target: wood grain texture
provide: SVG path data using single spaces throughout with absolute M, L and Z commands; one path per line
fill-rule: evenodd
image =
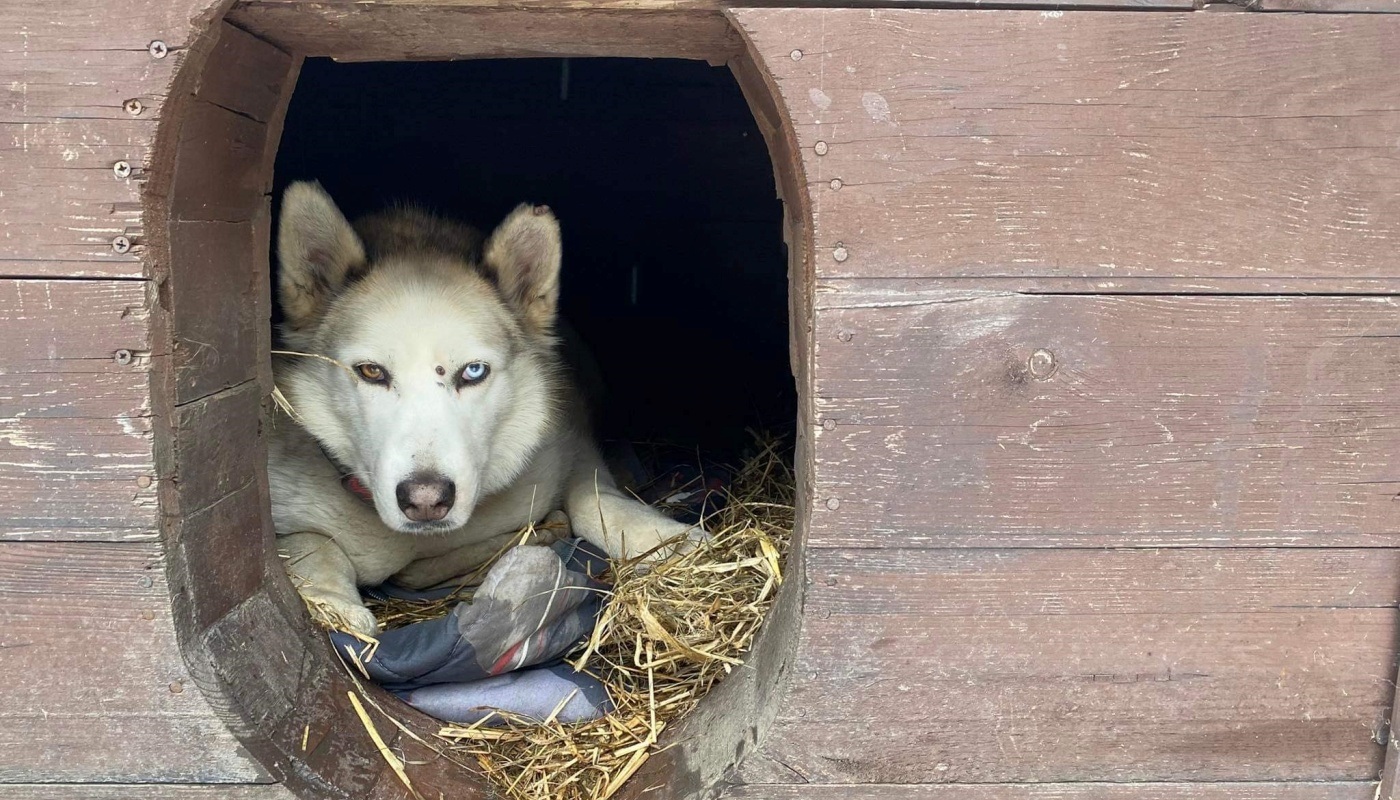
M 813 783 L 1208 780 L 1370 780 L 1378 773 L 1383 749 L 1374 739 L 1384 728 L 1393 694 L 1393 652 L 1400 622 L 1392 600 L 1394 567 L 1395 551 L 1222 551 L 1041 551 L 1035 550 L 810 552 L 808 572 L 811 582 L 792 688 L 762 750 L 768 758 Z
M 1250 0 L 1246 3 L 1252 10 L 1269 11 L 1340 13 L 1400 13 L 1400 0 Z
M 0 782 L 105 780 L 116 782 L 254 782 L 267 779 L 246 758 L 192 683 L 177 646 L 159 545 L 152 543 L 8 543 L 0 544 L 0 668 L 9 676 L 0 692 Z
M 145 231 L 141 211 L 141 193 L 161 110 L 190 38 L 208 21 L 204 17 L 217 0 L 131 0 L 117 9 L 99 0 L 55 4 L 34 0 L 15 0 L 0 10 L 0 188 L 0 276 L 37 276 L 139 277 L 143 274 Z M 154 59 L 146 49 L 152 40 L 163 40 L 171 50 L 167 58 Z M 125 235 L 136 245 L 123 254 L 113 250 L 112 239 Z M 132 176 L 118 179 L 112 168 L 117 161 L 129 162 Z M 142 102 L 142 113 L 133 116 L 122 105 L 130 99 Z
M 147 395 L 150 365 L 162 357 L 151 351 L 146 328 L 149 316 L 147 286 L 142 282 L 0 280 L 0 330 L 7 344 L 0 358 L 0 509 L 0 539 L 127 539 L 155 537 L 155 497 L 150 408 Z M 132 353 L 130 363 L 117 363 L 119 349 Z
M 380 4 L 244 3 L 230 12 L 229 20 L 288 51 L 308 56 L 332 56 L 341 61 L 408 60 L 451 60 L 460 58 L 589 56 L 690 58 L 722 63 L 743 50 L 739 38 L 715 5 L 703 8 L 675 7 L 646 10 L 584 6 L 569 8 L 559 3 L 470 8 L 456 5 Z
M 1390 277 L 1400 228 L 1400 164 L 1392 156 L 1400 130 L 1400 83 L 1394 80 L 1393 42 L 1400 38 L 1400 18 L 1387 16 L 1060 13 L 957 11 L 740 9 L 731 13 L 771 71 L 793 118 L 814 205 L 815 259 L 819 277 L 969 276 L 1130 278 L 1327 278 Z
M 1368 781 L 1353 782 L 1259 783 L 1204 784 L 1200 783 L 1140 783 L 1134 784 L 1088 783 L 1059 784 L 937 785 L 849 784 L 839 785 L 749 785 L 732 787 L 721 796 L 730 800 L 1374 800 L 1375 783 Z
M 836 281 L 819 286 L 816 330 L 817 502 L 812 546 L 1200 544 L 1391 545 L 1400 521 L 1400 478 L 1389 455 L 1400 447 L 1395 394 L 1377 376 L 1400 371 L 1400 328 L 1393 298 L 1055 296 L 949 290 L 936 282 Z M 1038 350 L 1048 359 L 1037 376 L 1031 358 Z
M 281 784 L 29 784 L 0 784 L 0 800 L 295 800 L 295 796 Z

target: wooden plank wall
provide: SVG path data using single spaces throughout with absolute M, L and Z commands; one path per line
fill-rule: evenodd
M 984 798 L 1371 798 L 1381 766 L 1395 673 L 1397 573 L 1396 368 L 1400 168 L 1393 151 L 1400 129 L 1400 17 L 1303 15 L 747 9 L 732 12 L 787 105 L 813 205 L 815 468 L 803 627 L 788 697 L 730 797 Z
M 116 5 L 92 0 L 58 3 L 19 0 L 0 4 L 0 277 L 0 328 L 7 344 L 0 356 L 0 671 L 0 797 L 77 797 L 82 790 L 33 786 L 33 782 L 76 782 L 221 784 L 212 790 L 127 789 L 124 796 L 278 797 L 281 789 L 232 789 L 271 780 L 245 752 L 196 687 L 177 645 L 159 526 L 160 477 L 154 454 L 150 378 L 171 356 L 151 332 L 160 301 L 147 257 L 148 234 L 142 212 L 158 128 L 180 65 L 197 53 L 218 5 L 207 0 L 134 0 Z M 121 787 L 91 790 L 91 797 L 123 796 Z
M 783 102 L 760 110 L 769 129 L 786 117 L 805 186 L 785 186 L 791 208 L 811 205 L 812 229 L 792 232 L 813 273 L 811 330 L 798 330 L 797 361 L 811 364 L 812 523 L 807 543 L 800 640 L 781 696 L 768 677 L 736 694 L 777 714 L 769 732 L 744 760 L 728 796 L 956 800 L 1362 800 L 1376 795 L 1394 686 L 1400 600 L 1395 411 L 1400 166 L 1399 17 L 1348 15 L 738 9 L 739 36 L 714 23 L 720 6 L 680 2 L 618 39 L 694 29 L 708 58 L 749 52 L 748 91 L 771 87 Z M 197 86 L 178 67 L 239 46 L 269 55 L 246 63 L 287 71 L 272 48 L 215 22 L 228 0 L 11 0 L 0 6 L 0 323 L 9 345 L 0 355 L 0 662 L 0 799 L 117 798 L 280 800 L 291 795 L 230 733 L 229 686 L 252 708 L 280 710 L 247 736 L 277 739 L 259 754 L 313 795 L 402 796 L 344 711 L 288 702 L 345 688 L 295 632 L 284 638 L 298 670 L 262 672 L 234 657 L 192 671 L 180 651 L 176 624 L 202 655 L 288 625 L 258 563 L 208 533 L 262 519 L 257 452 L 184 433 L 250 424 L 262 390 L 257 304 L 209 303 L 223 291 L 254 297 L 259 271 L 219 261 L 267 236 L 255 161 L 275 120 L 277 75 L 229 71 Z M 402 48 L 361 6 L 254 0 L 242 18 L 276 27 L 327 12 L 351 57 L 443 55 Z M 157 129 L 171 141 L 235 148 L 235 159 L 174 181 L 172 151 L 155 153 Z M 1262 10 L 1392 11 L 1393 0 L 1260 0 Z M 408 8 L 428 33 L 461 16 L 463 3 L 404 1 L 383 9 Z M 193 255 L 211 284 L 169 282 L 168 248 Z M 312 724 L 318 741 L 296 764 L 271 756 Z M 189 600 L 186 580 L 218 572 L 220 589 Z M 177 210 L 172 226 L 148 229 L 142 206 Z M 161 112 L 200 93 L 181 130 Z M 441 763 L 423 769 L 422 785 L 453 785 Z M 155 458 L 157 431 L 185 447 Z M 526 36 L 561 36 L 559 15 Z M 200 330 L 219 332 L 222 353 L 201 346 Z

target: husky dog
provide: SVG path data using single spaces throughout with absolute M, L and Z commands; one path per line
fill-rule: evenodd
M 303 355 L 280 357 L 273 373 L 294 417 L 278 419 L 270 437 L 269 472 L 275 533 L 295 584 L 310 604 L 364 635 L 377 633 L 377 622 L 361 601 L 357 587 L 392 580 L 419 589 L 471 572 L 512 542 L 518 530 L 563 507 L 575 533 L 615 557 L 634 557 L 704 535 L 619 491 L 591 437 L 585 405 L 563 362 L 556 333 L 561 261 L 560 225 L 548 207 L 520 205 L 486 238 L 467 226 L 412 209 L 393 209 L 350 223 L 318 183 L 299 182 L 287 188 L 279 221 L 278 246 L 284 346 Z

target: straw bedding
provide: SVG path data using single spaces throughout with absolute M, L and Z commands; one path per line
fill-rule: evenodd
M 725 506 L 705 522 L 713 537 L 695 550 L 641 570 L 636 562 L 613 562 L 608 580 L 612 590 L 593 634 L 567 658 L 576 669 L 586 671 L 605 683 L 617 709 L 600 720 L 581 724 L 541 723 L 498 716 L 487 725 L 444 725 L 438 733 L 444 750 L 461 760 L 473 760 L 500 795 L 517 800 L 602 800 L 613 795 L 655 752 L 663 732 L 691 710 L 720 679 L 741 666 L 778 590 L 793 528 L 795 483 L 789 453 L 775 440 L 762 440 L 758 454 L 746 461 L 733 480 Z M 394 600 L 370 605 L 384 627 L 395 627 L 445 614 L 457 603 L 470 598 L 470 588 L 429 604 Z

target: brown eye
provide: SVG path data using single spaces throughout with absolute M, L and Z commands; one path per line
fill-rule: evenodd
M 388 381 L 388 373 L 382 366 L 369 362 L 365 362 L 355 366 L 354 370 L 361 379 L 369 383 L 376 384 L 386 384 Z

